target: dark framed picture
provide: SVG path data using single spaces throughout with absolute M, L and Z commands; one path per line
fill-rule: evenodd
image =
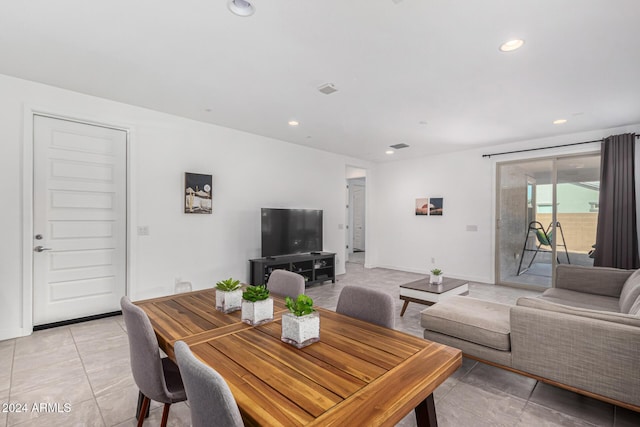
M 212 214 L 212 175 L 199 174 L 186 172 L 185 175 L 185 191 L 184 195 L 185 199 L 184 212 L 188 214 Z
M 443 214 L 443 198 L 432 198 L 434 197 L 430 198 L 430 202 L 429 215 L 434 216 L 442 216 Z

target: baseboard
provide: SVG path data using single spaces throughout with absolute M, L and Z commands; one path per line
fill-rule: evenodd
M 27 336 L 31 334 L 31 331 L 23 328 L 14 328 L 10 329 L 0 329 L 0 341 L 11 339 L 13 339 L 19 337 Z
M 449 278 L 469 281 L 477 283 L 493 285 L 494 283 L 489 279 L 485 277 L 476 276 L 454 275 L 450 275 L 445 272 L 445 276 Z M 430 275 L 430 270 L 417 269 L 408 267 L 401 267 L 390 265 L 376 265 L 375 268 L 381 268 L 393 270 L 398 271 L 408 272 L 426 275 Z
M 33 327 L 34 331 L 42 330 L 79 323 L 110 317 L 121 315 L 123 311 L 115 311 L 107 313 L 89 316 L 57 322 L 50 323 L 42 325 L 38 325 Z

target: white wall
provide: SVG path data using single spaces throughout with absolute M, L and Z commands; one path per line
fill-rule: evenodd
M 130 154 L 131 214 L 129 230 L 145 225 L 149 227 L 149 236 L 130 235 L 132 277 L 129 294 L 134 300 L 173 293 L 175 277 L 191 281 L 195 289 L 210 287 L 218 280 L 232 276 L 247 282 L 249 269 L 248 259 L 260 256 L 260 222 L 259 211 L 261 207 L 290 207 L 324 209 L 324 250 L 337 253 L 337 274 L 345 273 L 345 232 L 338 227 L 345 222 L 344 205 L 346 164 L 369 168 L 366 162 L 230 129 L 198 122 L 145 109 L 0 75 L 0 199 L 2 203 L 0 215 L 0 340 L 30 332 L 29 321 L 24 321 L 22 308 L 23 282 L 22 268 L 23 222 L 22 199 L 28 179 L 23 184 L 23 128 L 31 122 L 27 111 L 31 108 L 46 112 L 125 127 L 131 130 Z M 187 215 L 183 213 L 183 178 L 186 171 L 213 174 L 213 215 Z
M 486 148 L 376 165 L 373 170 L 373 183 L 368 179 L 368 187 L 373 186 L 373 199 L 368 206 L 375 214 L 369 230 L 375 241 L 368 243 L 369 265 L 422 273 L 426 273 L 434 267 L 442 268 L 447 276 L 489 283 L 494 283 L 495 199 L 495 171 L 497 162 L 597 151 L 601 147 L 599 143 L 483 158 L 482 154 L 501 152 L 595 140 L 611 135 L 629 132 L 640 133 L 640 124 L 624 127 L 565 135 L 557 137 L 523 141 Z M 444 213 L 442 217 L 414 216 L 414 204 L 417 197 L 444 197 Z M 467 225 L 477 226 L 477 231 L 467 231 Z

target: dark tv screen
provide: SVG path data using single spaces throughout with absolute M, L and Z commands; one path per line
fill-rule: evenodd
M 322 251 L 323 247 L 323 210 L 261 208 L 262 256 L 264 257 Z

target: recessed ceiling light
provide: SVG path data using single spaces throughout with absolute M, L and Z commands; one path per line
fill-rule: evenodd
M 291 126 L 298 126 L 299 124 L 299 122 L 294 120 L 291 120 L 287 123 Z
M 247 17 L 252 15 L 255 11 L 254 6 L 249 2 L 245 0 L 229 0 L 228 5 L 229 10 L 236 15 L 243 17 Z
M 518 39 L 513 39 L 502 44 L 499 48 L 500 51 L 504 52 L 508 52 L 516 50 L 523 46 L 524 42 L 524 40 Z
M 386 149 L 385 154 L 389 155 L 394 154 L 394 151 L 392 150 L 387 150 Z
M 567 121 L 567 119 L 558 119 L 553 121 L 553 124 L 557 125 L 561 124 L 565 124 Z

